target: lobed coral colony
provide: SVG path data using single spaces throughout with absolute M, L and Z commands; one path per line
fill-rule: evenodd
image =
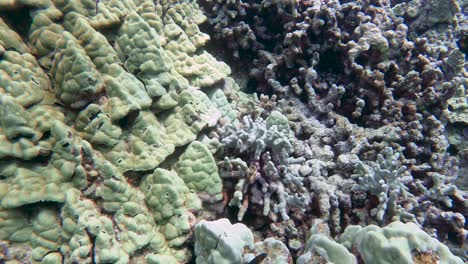
M 187 263 L 234 264 L 238 263 L 377 264 L 467 263 L 468 259 L 468 76 L 466 55 L 468 51 L 468 2 L 464 0 L 65 0 L 0 0 L 0 263 L 84 264 L 89 263 Z

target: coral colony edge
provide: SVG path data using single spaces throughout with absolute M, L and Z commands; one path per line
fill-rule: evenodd
M 62 264 L 110 263 L 311 264 L 455 264 L 468 263 L 468 60 L 468 0 L 81 0 L 0 0 L 0 264 L 27 263 Z

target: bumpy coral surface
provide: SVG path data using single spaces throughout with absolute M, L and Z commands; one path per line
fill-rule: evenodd
M 220 201 L 222 184 L 214 158 L 206 145 L 196 140 L 201 131 L 215 125 L 222 113 L 201 89 L 206 89 L 223 80 L 230 71 L 227 65 L 218 61 L 202 48 L 209 37 L 197 28 L 205 19 L 195 2 L 156 3 L 152 1 L 48 1 L 8 1 L 1 4 L 0 116 L 1 122 L 0 180 L 1 240 L 7 241 L 4 260 L 21 259 L 36 263 L 131 263 L 188 262 L 192 256 L 186 245 L 203 204 L 196 193 L 212 195 L 211 202 Z M 31 253 L 19 254 L 28 248 Z M 217 95 L 219 101 L 224 94 Z
M 468 192 L 467 97 L 468 6 L 466 1 L 447 0 L 360 1 L 233 0 L 5 0 L 0 2 L 0 263 L 388 263 L 462 263 L 468 261 Z
M 414 223 L 404 223 L 396 221 L 382 228 L 372 225 L 367 226 L 363 228 L 360 226 L 348 226 L 337 241 L 331 240 L 327 229 L 319 228 L 324 223 L 316 223 L 312 228 L 309 236 L 304 254 L 298 258 L 298 263 L 321 263 L 321 261 L 336 263 L 414 263 L 464 263 L 461 259 L 453 255 L 446 246 L 419 229 Z

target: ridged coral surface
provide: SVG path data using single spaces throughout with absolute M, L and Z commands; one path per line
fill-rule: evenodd
M 369 1 L 281 0 L 244 1 L 236 0 L 0 0 L 0 263 L 344 263 L 462 263 L 468 261 L 468 191 L 467 98 L 468 5 L 466 1 L 440 0 Z
M 0 79 L 1 121 L 0 135 L 2 139 L 0 174 L 1 239 L 13 245 L 19 243 L 30 246 L 29 261 L 40 263 L 158 263 L 164 260 L 172 263 L 189 261 L 191 254 L 184 244 L 189 237 L 202 204 L 196 193 L 202 192 L 221 199 L 221 182 L 213 156 L 203 143 L 193 142 L 202 130 L 215 125 L 221 113 L 201 90 L 223 80 L 230 71 L 227 65 L 218 61 L 202 48 L 209 36 L 199 31 L 198 26 L 205 19 L 195 2 L 187 2 L 158 4 L 150 1 L 12 1 L 1 5 L 1 75 Z M 172 154 L 175 162 L 160 166 Z

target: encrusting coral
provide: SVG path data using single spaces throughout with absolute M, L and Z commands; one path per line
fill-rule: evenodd
M 1 239 L 31 246 L 30 260 L 35 263 L 79 262 L 84 263 L 123 263 L 145 261 L 149 263 L 189 261 L 191 255 L 184 246 L 203 204 L 196 194 L 215 196 L 212 202 L 221 200 L 221 181 L 212 154 L 203 143 L 195 141 L 203 128 L 215 126 L 222 114 L 201 89 L 209 88 L 229 75 L 229 67 L 202 50 L 207 38 L 196 26 L 205 20 L 196 3 L 188 1 L 164 5 L 149 1 L 82 1 L 10 1 L 1 5 L 3 10 L 12 10 L 10 14 L 2 15 L 1 23 L 0 100 L 2 147 L 0 153 Z M 27 28 L 23 28 L 13 20 L 25 9 L 30 19 Z M 175 152 L 177 147 L 180 157 L 173 156 L 175 168 L 162 169 L 157 167 Z M 221 102 L 224 94 L 216 94 Z

